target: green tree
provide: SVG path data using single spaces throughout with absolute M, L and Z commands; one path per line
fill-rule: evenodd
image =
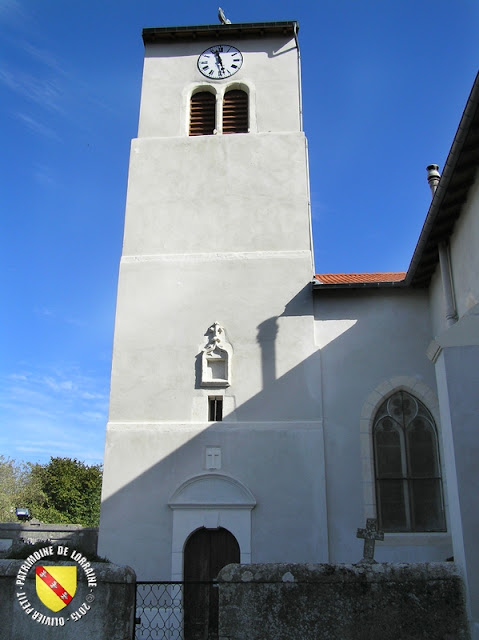
M 27 481 L 30 469 L 25 463 L 18 463 L 14 460 L 0 456 L 0 521 L 5 522 L 16 521 L 15 508 L 19 506 L 25 506 L 22 504 L 23 494 Z
M 46 523 L 80 524 L 84 526 L 97 526 L 99 522 L 102 469 L 101 465 L 87 465 L 75 459 L 55 457 L 46 464 L 19 463 L 0 456 L 0 521 L 15 521 L 15 507 L 28 507 L 35 518 Z
M 34 465 L 31 470 L 31 474 L 34 484 L 39 484 L 45 497 L 44 503 L 35 508 L 34 516 L 45 522 L 72 523 L 87 526 L 98 526 L 99 521 L 102 474 L 102 465 L 95 465 L 89 466 L 76 459 L 52 457 L 47 465 Z

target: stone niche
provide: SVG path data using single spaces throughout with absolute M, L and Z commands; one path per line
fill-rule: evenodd
M 218 388 L 231 386 L 231 356 L 232 352 L 231 345 L 225 339 L 225 330 L 218 322 L 214 322 L 208 329 L 205 335 L 208 337 L 208 342 L 201 352 L 201 386 L 207 388 Z
M 281 564 L 228 565 L 219 573 L 219 640 L 262 640 L 266 638 L 286 640 L 427 640 L 469 640 L 469 636 L 461 576 L 453 563 L 427 563 L 421 564 L 322 565 Z

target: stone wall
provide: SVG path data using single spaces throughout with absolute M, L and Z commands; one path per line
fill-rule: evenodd
M 136 576 L 130 567 L 120 567 L 107 563 L 91 563 L 89 575 L 77 565 L 77 574 L 78 582 L 71 602 L 61 611 L 53 612 L 42 603 L 36 591 L 36 583 L 35 568 L 31 567 L 23 584 L 19 584 L 18 572 L 26 560 L 0 560 L 0 640 L 58 640 L 62 639 L 75 640 L 132 640 L 134 627 Z M 61 566 L 76 564 L 71 561 L 60 560 L 56 557 L 42 559 L 37 564 Z M 95 578 L 96 586 L 92 582 L 92 574 Z
M 462 581 L 453 563 L 429 563 L 425 564 L 321 565 L 278 564 L 274 565 L 228 565 L 218 575 L 220 606 L 219 629 L 220 640 L 417 640 L 465 640 L 469 638 L 463 596 Z
M 79 547 L 88 554 L 95 554 L 97 549 L 98 533 L 98 528 L 87 528 L 80 525 L 72 524 L 46 524 L 34 521 L 24 523 L 18 522 L 0 523 L 0 558 L 4 558 L 9 553 L 11 549 L 23 543 L 34 544 L 41 541 L 47 541 L 51 543 L 68 544 L 72 547 Z

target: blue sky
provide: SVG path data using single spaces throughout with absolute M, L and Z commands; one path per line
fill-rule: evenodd
M 1 0 L 0 11 L 0 114 L 2 150 L 0 189 L 2 196 L 2 328 L 0 348 L 0 454 L 26 460 L 45 462 L 52 455 L 76 457 L 89 463 L 101 462 L 108 405 L 109 379 L 118 266 L 120 260 L 130 138 L 136 135 L 143 54 L 141 27 L 217 23 L 217 1 L 105 0 Z M 477 70 L 479 13 L 478 0 L 327 0 L 312 2 L 245 0 L 236 4 L 221 0 L 226 14 L 233 22 L 299 20 L 302 63 L 304 129 L 308 137 L 316 266 L 318 272 L 406 271 L 430 201 L 425 166 L 433 161 L 443 166 Z

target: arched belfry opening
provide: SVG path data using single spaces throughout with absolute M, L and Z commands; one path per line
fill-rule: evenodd
M 209 529 L 202 527 L 194 532 L 186 541 L 184 549 L 184 640 L 199 640 L 218 637 L 218 590 L 213 581 L 221 569 L 229 563 L 240 563 L 240 548 L 238 542 L 233 534 L 225 528 Z
M 223 134 L 240 133 L 247 133 L 249 125 L 248 100 L 248 95 L 245 91 L 237 89 L 226 91 L 223 102 Z
M 213 135 L 216 127 L 216 98 L 213 93 L 206 91 L 201 91 L 191 95 L 190 107 L 189 136 Z

